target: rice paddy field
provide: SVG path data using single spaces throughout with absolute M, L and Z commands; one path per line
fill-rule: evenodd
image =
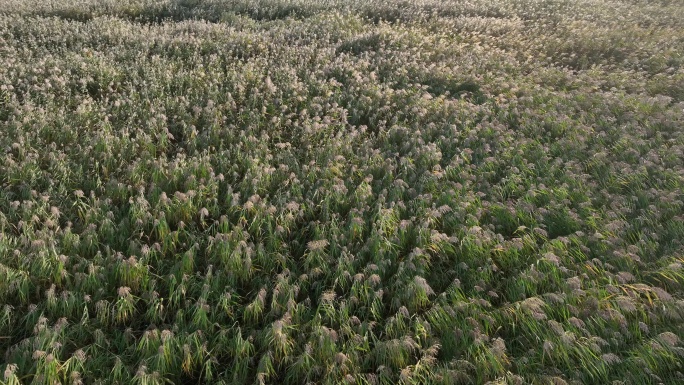
M 0 0 L 0 384 L 362 384 L 684 384 L 684 3 L 680 0 L 367 0 Z

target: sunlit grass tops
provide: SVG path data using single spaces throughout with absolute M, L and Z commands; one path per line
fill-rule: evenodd
M 684 240 L 684 8 L 678 1 L 323 1 L 319 0 L 205 1 L 0 1 L 0 384 L 310 383 L 335 384 L 607 384 L 674 384 L 683 381 Z

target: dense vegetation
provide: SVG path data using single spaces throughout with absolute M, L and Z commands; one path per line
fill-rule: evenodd
M 0 384 L 160 384 L 164 383 L 319 384 L 671 384 L 684 382 L 684 8 L 682 1 L 524 0 L 258 0 L 0 0 L 0 374 Z

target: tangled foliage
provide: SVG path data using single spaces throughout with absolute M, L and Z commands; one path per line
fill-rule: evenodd
M 682 383 L 684 379 L 684 12 L 681 1 L 601 0 L 369 0 L 0 0 L 0 338 L 1 384 L 160 384 L 165 383 L 282 384 L 617 384 Z

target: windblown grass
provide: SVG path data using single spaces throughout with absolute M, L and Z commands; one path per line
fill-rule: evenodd
M 190 0 L 0 0 L 0 334 L 1 384 L 158 384 L 167 383 L 262 384 L 530 384 L 674 384 L 684 382 L 684 7 L 679 1 L 529 0 L 460 1 Z

